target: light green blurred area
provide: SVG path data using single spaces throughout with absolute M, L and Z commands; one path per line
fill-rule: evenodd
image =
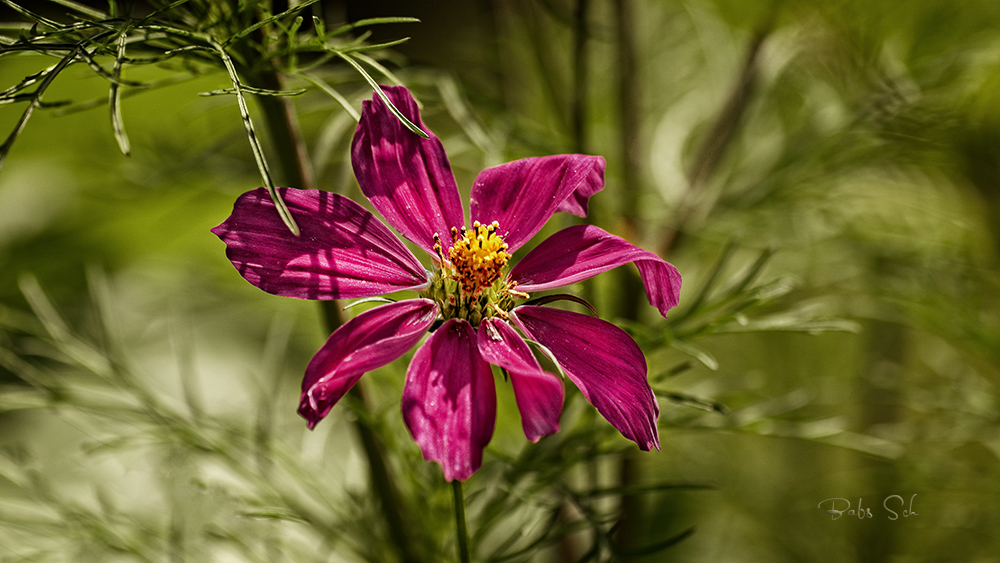
M 571 387 L 560 434 L 528 447 L 509 385 L 498 377 L 499 421 L 482 470 L 466 484 L 476 560 L 578 561 L 591 545 L 589 528 L 506 560 L 545 529 L 555 483 L 578 490 L 617 486 L 627 465 L 634 486 L 668 483 L 710 484 L 712 489 L 653 491 L 631 496 L 630 545 L 650 546 L 695 527 L 695 534 L 665 551 L 621 561 L 997 561 L 1000 550 L 1000 300 L 1000 14 L 992 2 L 811 2 L 661 1 L 588 2 L 585 89 L 574 88 L 574 2 L 559 0 L 328 5 L 328 11 L 357 18 L 385 15 L 416 16 L 424 23 L 378 27 L 372 42 L 414 36 L 385 61 L 422 102 L 424 121 L 443 139 L 465 200 L 479 169 L 517 158 L 582 150 L 607 158 L 607 188 L 590 202 L 595 223 L 667 258 L 685 277 L 680 306 L 663 322 L 640 295 L 634 317 L 635 276 L 614 272 L 569 289 L 636 334 L 660 399 L 661 452 L 641 453 L 615 433 Z M 313 433 L 295 413 L 302 371 L 326 335 L 317 304 L 267 295 L 242 281 L 209 229 L 227 217 L 238 194 L 261 185 L 233 97 L 196 94 L 229 86 L 227 75 L 217 72 L 124 98 L 122 107 L 133 156 L 119 153 L 104 105 L 76 114 L 40 109 L 12 148 L 0 180 L 0 561 L 392 561 L 347 405 L 338 405 Z M 454 560 L 450 497 L 437 466 L 423 461 L 398 412 L 408 355 L 366 377 L 376 428 L 385 433 L 403 493 L 416 508 L 413 531 L 428 536 L 430 560 Z M 355 122 L 334 101 L 314 90 L 294 99 L 320 187 L 363 201 L 351 172 L 348 149 Z M 107 98 L 107 82 L 77 64 L 57 79 L 45 100 Z M 616 17 L 622 5 L 632 7 L 635 74 L 622 78 Z M 52 62 L 37 55 L 0 57 L 0 83 L 5 88 Z M 636 96 L 632 169 L 623 151 L 621 82 Z M 357 109 L 371 90 L 343 64 L 328 75 Z M 818 503 L 835 497 L 863 503 L 873 518 L 832 517 Z M 916 515 L 891 521 L 882 501 L 895 494 L 912 501 Z M 753 299 L 734 289 L 766 250 L 774 253 L 749 286 Z M 703 180 L 691 179 L 713 138 L 722 140 Z M 24 104 L 0 105 L 3 135 L 12 129 Z M 527 452 L 550 464 L 518 481 L 510 467 L 531 466 Z M 127 78 L 151 81 L 176 74 L 151 65 Z M 54 381 L 64 396 L 32 392 L 31 377 Z M 585 521 L 583 508 L 567 505 L 558 525 Z M 614 514 L 620 507 L 610 500 L 583 505 Z M 499 515 L 489 512 L 498 493 L 511 499 Z M 741 102 L 733 99 L 746 72 L 753 76 Z M 755 303 L 735 314 L 728 297 Z M 556 217 L 541 236 L 572 223 Z M 582 138 L 573 131 L 574 115 L 582 117 Z

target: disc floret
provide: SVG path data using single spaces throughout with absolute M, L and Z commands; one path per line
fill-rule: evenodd
M 476 327 L 482 319 L 498 316 L 506 319 L 506 314 L 514 305 L 517 298 L 528 298 L 527 294 L 515 290 L 516 283 L 507 279 L 507 264 L 512 256 L 507 252 L 508 246 L 498 232 L 499 224 L 495 221 L 487 226 L 475 221 L 471 229 L 463 228 L 451 228 L 452 245 L 445 253 L 439 234 L 434 234 L 434 249 L 442 266 L 433 275 L 425 295 L 439 303 L 443 319 L 464 318 Z

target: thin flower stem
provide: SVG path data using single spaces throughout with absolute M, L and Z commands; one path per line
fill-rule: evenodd
M 465 503 L 462 482 L 458 480 L 453 480 L 452 484 L 454 495 L 456 526 L 457 546 L 460 563 L 470 563 L 468 528 L 467 530 Z

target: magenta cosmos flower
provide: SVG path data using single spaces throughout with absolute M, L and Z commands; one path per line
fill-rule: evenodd
M 603 188 L 604 158 L 594 156 L 562 155 L 520 160 L 481 171 L 471 191 L 471 228 L 467 225 L 457 186 L 440 140 L 423 127 L 415 101 L 404 87 L 385 87 L 384 91 L 399 110 L 431 136 L 425 140 L 405 129 L 377 96 L 365 103 L 352 145 L 353 168 L 364 195 L 391 226 L 429 254 L 430 271 L 371 212 L 344 196 L 317 190 L 278 189 L 302 233 L 296 238 L 286 229 L 264 187 L 245 193 L 237 199 L 232 215 L 212 231 L 227 244 L 227 256 L 246 280 L 264 291 L 283 296 L 319 300 L 369 297 L 410 289 L 420 296 L 380 306 L 357 315 L 335 331 L 306 367 L 299 410 L 312 429 L 363 375 L 400 357 L 432 330 L 409 364 L 402 399 L 403 419 L 426 459 L 441 463 L 446 480 L 465 480 L 481 467 L 483 450 L 494 433 L 496 413 L 495 381 L 490 364 L 507 370 L 526 437 L 533 442 L 558 430 L 565 393 L 559 376 L 543 370 L 527 342 L 542 346 L 597 410 L 619 431 L 643 450 L 659 449 L 656 399 L 647 381 L 645 358 L 633 340 L 620 328 L 592 316 L 518 302 L 529 297 L 528 293 L 564 286 L 633 261 L 638 266 L 649 300 L 663 315 L 677 303 L 682 277 L 664 260 L 592 225 L 568 227 L 540 243 L 510 270 L 507 261 L 558 211 L 586 216 L 588 199 Z

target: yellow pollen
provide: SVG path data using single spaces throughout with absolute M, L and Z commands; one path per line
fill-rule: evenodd
M 502 269 L 511 257 L 507 252 L 508 246 L 496 232 L 499 226 L 496 221 L 489 225 L 483 225 L 476 221 L 471 229 L 452 230 L 453 244 L 448 253 L 450 262 L 455 270 L 464 293 L 475 296 L 491 286 L 502 274 Z

